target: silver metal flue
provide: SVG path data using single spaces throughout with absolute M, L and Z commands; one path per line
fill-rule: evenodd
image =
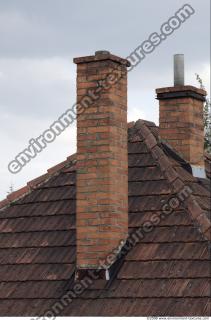
M 174 57 L 174 86 L 184 86 L 184 54 L 175 54 Z

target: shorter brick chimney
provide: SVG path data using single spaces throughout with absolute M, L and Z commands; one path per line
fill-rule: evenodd
M 175 55 L 174 60 L 174 87 L 170 87 L 160 88 L 156 90 L 157 98 L 159 101 L 159 131 L 161 138 L 171 145 L 181 156 L 193 166 L 200 167 L 204 167 L 204 137 L 203 114 L 203 107 L 206 95 L 206 91 L 195 87 L 194 86 L 184 85 L 184 64 L 183 55 Z
M 97 51 L 94 56 L 89 56 L 73 59 L 77 66 L 77 174 L 76 217 L 77 239 L 77 272 L 78 278 L 88 270 L 104 269 L 108 268 L 101 262 L 106 260 L 109 255 L 120 250 L 121 244 L 126 240 L 128 232 L 128 163 L 127 140 L 127 67 L 130 63 L 126 60 L 111 54 L 107 51 Z

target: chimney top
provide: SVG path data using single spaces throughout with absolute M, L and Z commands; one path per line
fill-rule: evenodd
M 184 54 L 175 54 L 174 57 L 174 86 L 184 86 Z
M 205 90 L 188 85 L 184 85 L 184 54 L 178 54 L 174 56 L 174 86 L 156 89 L 157 97 L 159 101 L 159 131 L 160 137 L 169 143 L 185 160 L 189 162 L 192 168 L 204 167 L 204 138 L 203 115 L 203 104 L 206 98 L 206 92 Z M 200 170 L 193 169 L 198 173 Z
M 126 67 L 130 67 L 130 62 L 126 59 L 116 56 L 112 54 L 108 51 L 105 50 L 95 51 L 95 55 L 75 58 L 73 60 L 74 63 L 77 64 L 85 63 L 94 62 L 106 60 L 110 60 L 114 62 L 118 63 L 121 65 L 125 65 Z

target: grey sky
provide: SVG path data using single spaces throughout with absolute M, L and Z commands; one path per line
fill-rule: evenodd
M 11 175 L 7 169 L 8 163 L 27 146 L 29 139 L 38 136 L 69 107 L 75 102 L 75 66 L 72 62 L 73 57 L 92 54 L 97 50 L 105 49 L 117 55 L 125 57 L 154 32 L 158 32 L 162 23 L 166 21 L 181 7 L 187 2 L 177 0 L 172 1 L 162 0 L 114 0 L 99 1 L 93 0 L 35 0 L 0 0 L 0 37 L 1 41 L 0 60 L 0 120 L 1 148 L 0 171 L 1 177 L 0 198 L 4 198 L 12 182 L 16 189 L 26 184 L 27 181 L 38 176 L 43 173 L 51 166 L 63 160 L 76 150 L 75 141 L 75 125 L 68 129 L 51 145 L 32 161 L 17 175 Z M 193 0 L 188 2 L 197 12 L 177 30 L 150 55 L 134 70 L 129 75 L 128 98 L 129 120 L 134 120 L 142 118 L 158 122 L 158 104 L 155 98 L 155 87 L 172 86 L 172 57 L 174 53 L 185 53 L 186 84 L 197 85 L 194 74 L 199 73 L 203 79 L 207 89 L 209 89 L 210 41 L 210 0 Z

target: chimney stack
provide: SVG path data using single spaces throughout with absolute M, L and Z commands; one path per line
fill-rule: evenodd
M 171 145 L 180 155 L 194 167 L 204 167 L 204 137 L 203 114 L 203 107 L 206 95 L 206 91 L 195 87 L 184 84 L 184 55 L 180 54 L 174 56 L 174 87 L 170 87 L 160 88 L 156 90 L 157 98 L 159 101 L 159 131 L 161 138 Z
M 76 215 L 77 237 L 77 279 L 90 270 L 103 269 L 108 269 L 101 261 L 105 261 L 108 255 L 119 249 L 126 239 L 128 232 L 128 163 L 127 140 L 127 68 L 130 63 L 126 60 L 111 54 L 107 51 L 97 51 L 94 56 L 89 56 L 73 59 L 77 66 L 77 178 Z

